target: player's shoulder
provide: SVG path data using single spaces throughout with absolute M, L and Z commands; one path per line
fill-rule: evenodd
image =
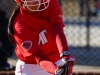
M 50 0 L 50 2 L 49 7 L 44 11 L 47 13 L 52 13 L 54 11 L 61 10 L 58 0 Z

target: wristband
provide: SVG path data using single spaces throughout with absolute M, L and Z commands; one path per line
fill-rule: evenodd
M 68 51 L 64 51 L 64 52 L 60 54 L 60 56 L 61 58 L 67 55 L 72 54 Z

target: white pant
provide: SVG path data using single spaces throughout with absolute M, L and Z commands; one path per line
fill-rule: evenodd
M 54 75 L 47 72 L 44 70 L 43 71 L 43 67 L 42 69 L 38 64 L 25 64 L 23 61 L 19 60 L 18 61 L 16 65 L 15 75 Z M 60 60 L 56 62 L 56 65 L 61 65 L 61 63 L 62 65 L 61 60 Z

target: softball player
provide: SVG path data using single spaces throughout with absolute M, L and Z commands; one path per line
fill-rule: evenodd
M 8 29 L 8 34 L 11 41 L 12 42 L 15 44 L 16 44 L 16 49 L 15 51 L 18 58 L 18 63 L 17 61 L 15 73 L 17 75 L 71 75 L 73 66 L 75 64 L 75 60 L 73 56 L 70 53 L 68 49 L 67 41 L 63 31 L 64 24 L 62 18 L 62 12 L 60 8 L 59 4 L 57 0 L 15 0 L 17 3 L 17 5 L 12 14 L 9 20 Z M 68 74 L 65 74 L 66 73 Z

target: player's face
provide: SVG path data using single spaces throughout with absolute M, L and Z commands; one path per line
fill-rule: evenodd
M 42 0 L 26 0 L 26 2 L 24 4 L 25 7 L 28 11 L 33 12 L 33 10 L 37 10 L 40 9 L 40 5 L 42 2 Z

